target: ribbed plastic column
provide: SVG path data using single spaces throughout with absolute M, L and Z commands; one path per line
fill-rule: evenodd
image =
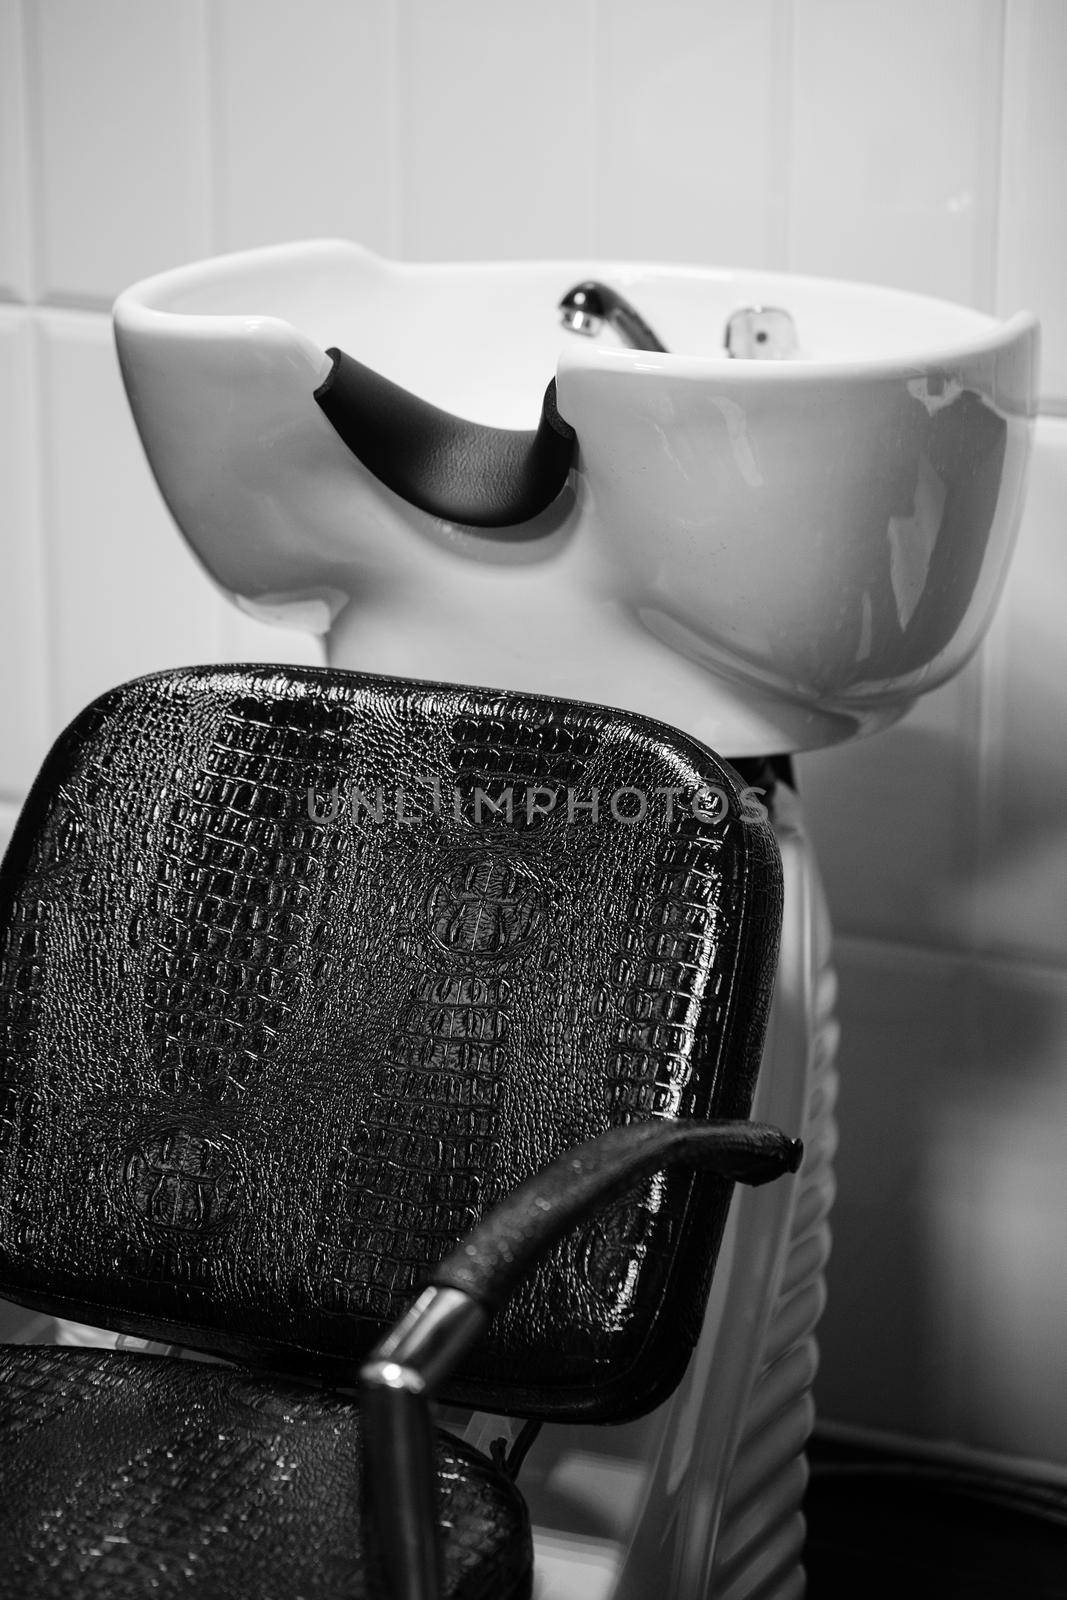
M 817 1365 L 815 1328 L 824 1303 L 833 1179 L 836 1026 L 830 926 L 817 870 L 796 797 L 784 787 L 776 795 L 775 820 L 785 876 L 785 912 L 778 978 L 753 1116 L 803 1134 L 807 1151 L 796 1181 L 736 1191 L 701 1338 L 683 1383 L 658 1418 L 659 1451 L 647 1481 L 641 1510 L 620 1567 L 613 1600 L 709 1600 L 784 1600 L 804 1593 L 802 1504 L 807 1475 L 804 1449 L 815 1417 L 810 1392 Z
M 729 1477 L 715 1549 L 710 1594 L 717 1600 L 789 1600 L 805 1591 L 801 1556 L 805 1533 L 801 1504 L 808 1474 L 803 1451 L 815 1418 L 810 1389 L 819 1362 L 815 1330 L 825 1299 L 824 1271 L 830 1249 L 829 1213 L 834 1191 L 832 1160 L 837 1137 L 833 1109 L 838 1085 L 834 1062 L 838 1030 L 833 1014 L 836 980 L 827 958 L 816 976 L 813 1056 L 805 1134 L 806 1150 L 781 1281 Z

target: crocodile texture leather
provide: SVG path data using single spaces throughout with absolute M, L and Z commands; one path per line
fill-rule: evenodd
M 274 1382 L 247 1371 L 153 1356 L 35 1347 L 0 1349 L 0 1600 L 92 1600 L 140 1600 L 149 1595 L 171 1600 L 363 1600 L 371 1595 L 361 1524 L 359 1408 L 336 1394 Z M 482 1455 L 446 1435 L 438 1435 L 437 1466 L 444 1593 L 448 1600 L 520 1600 L 529 1593 L 532 1550 L 526 1510 L 515 1486 Z
M 760 1051 L 780 919 L 780 868 L 770 828 L 745 813 L 733 773 L 698 743 L 655 722 L 570 702 L 307 668 L 184 669 L 116 688 L 83 713 L 58 741 L 29 797 L 0 874 L 0 1296 L 85 1321 L 302 1373 L 347 1380 L 438 1263 L 493 1204 L 568 1148 L 631 1120 L 747 1116 Z M 676 1170 L 644 1181 L 558 1245 L 496 1319 L 445 1396 L 457 1403 L 539 1417 L 620 1419 L 655 1405 L 679 1379 L 698 1330 L 730 1192 L 726 1179 Z M 689 797 L 712 786 L 727 798 L 714 819 Z

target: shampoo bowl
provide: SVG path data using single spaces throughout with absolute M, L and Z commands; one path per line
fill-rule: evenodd
M 887 725 L 960 668 L 982 637 L 1004 578 L 1023 498 L 1036 389 L 1037 323 L 1026 314 L 1005 322 L 944 302 L 872 286 L 751 272 L 584 262 L 417 265 L 388 262 L 349 242 L 312 241 L 217 258 L 147 279 L 115 303 L 116 342 L 129 398 L 154 473 L 183 534 L 213 577 L 245 611 L 324 634 L 334 665 L 581 697 L 667 719 L 731 756 L 812 748 Z M 651 321 L 672 353 L 625 348 L 610 325 L 589 339 L 560 326 L 557 302 L 578 280 L 612 283 Z M 729 359 L 722 343 L 728 321 L 744 307 L 786 307 L 797 329 L 797 353 L 787 360 Z M 340 348 L 357 380 L 355 411 L 331 418 L 327 401 L 339 367 Z M 481 500 L 425 499 L 425 464 L 447 487 L 489 481 Z M 512 496 L 496 491 L 497 463 L 510 463 Z

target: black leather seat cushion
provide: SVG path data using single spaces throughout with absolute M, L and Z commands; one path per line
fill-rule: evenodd
M 0 1597 L 4 1600 L 54 1600 L 58 1597 L 195 1597 L 199 1600 L 351 1600 L 369 1595 L 360 1525 L 360 1418 L 356 1404 L 340 1395 L 259 1377 L 244 1369 L 128 1353 L 23 1346 L 0 1348 Z M 514 1485 L 478 1452 L 440 1433 L 437 1471 L 448 1600 L 516 1600 L 529 1594 L 532 1554 L 527 1512 Z

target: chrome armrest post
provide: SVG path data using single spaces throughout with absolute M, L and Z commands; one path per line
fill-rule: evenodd
M 362 1480 L 369 1564 L 380 1573 L 389 1600 L 440 1600 L 443 1580 L 437 1527 L 435 1437 L 431 1401 L 439 1383 L 483 1331 L 488 1315 L 475 1299 L 456 1289 L 426 1289 L 397 1325 L 382 1339 L 360 1371 L 363 1436 Z

